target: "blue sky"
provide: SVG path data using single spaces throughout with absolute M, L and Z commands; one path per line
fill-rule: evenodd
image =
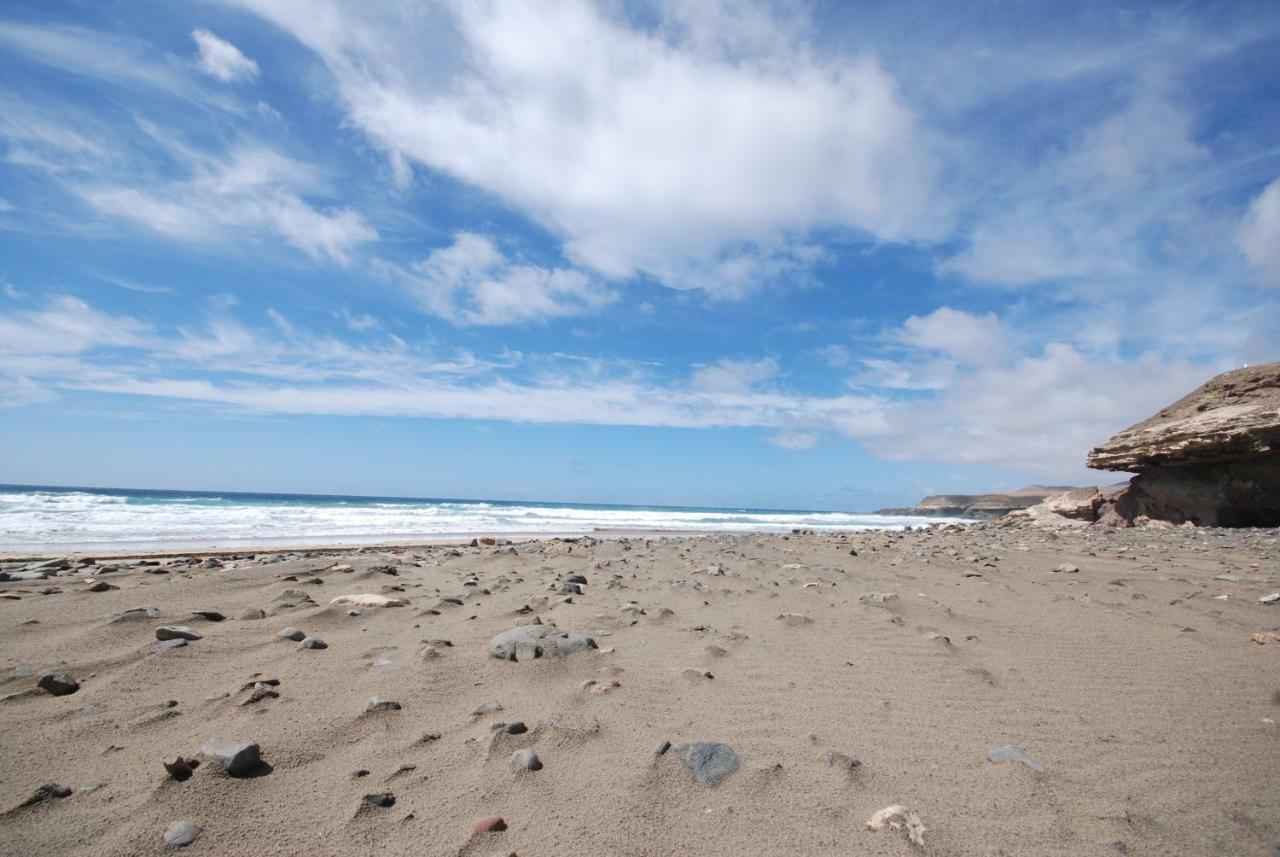
M 1087 449 L 1226 368 L 1280 358 L 1280 11 L 1273 3 L 1142 4 L 589 2 L 22 2 L 0 12 L 0 475 L 6 482 L 853 509 L 899 504 L 925 493 L 1112 479 L 1081 467 Z

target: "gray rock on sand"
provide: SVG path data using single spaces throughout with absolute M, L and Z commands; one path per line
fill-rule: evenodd
M 896 592 L 881 592 L 879 593 L 869 593 L 860 597 L 861 602 L 877 606 L 886 606 L 897 603 L 899 599 Z
M 300 643 L 300 648 L 320 650 L 328 647 L 326 643 L 320 638 L 308 636 L 304 638 Z
M 152 606 L 143 606 L 127 610 L 112 620 L 112 624 L 157 618 L 158 612 L 156 608 Z
M 258 770 L 262 765 L 259 745 L 255 742 L 229 743 L 211 739 L 201 746 L 200 752 L 206 762 L 214 768 L 234 777 L 248 776 Z
M 563 631 L 548 625 L 529 625 L 515 628 L 502 633 L 493 638 L 488 645 L 488 653 L 493 658 L 522 662 L 545 657 L 557 657 L 598 648 L 595 640 L 582 631 Z
M 164 641 L 179 639 L 190 641 L 194 641 L 202 639 L 202 635 L 197 632 L 193 629 L 187 626 L 176 626 L 162 626 L 156 629 L 155 634 L 157 640 Z
M 735 751 L 725 744 L 719 743 L 698 742 L 691 745 L 686 744 L 675 747 L 673 752 L 684 760 L 684 765 L 699 783 L 714 786 L 739 769 L 741 762 Z
M 278 632 L 279 637 L 293 641 L 300 642 L 305 639 L 306 634 L 299 629 L 292 627 L 286 627 Z
M 1015 762 L 1021 763 L 1037 773 L 1043 773 L 1043 767 L 1032 759 L 1024 750 L 1012 745 L 1005 745 L 991 751 L 988 755 L 988 760 L 994 763 Z
M 202 828 L 190 821 L 185 820 L 173 821 L 164 832 L 163 839 L 166 844 L 176 847 L 184 847 L 193 843 L 202 832 Z
M 524 748 L 514 752 L 511 758 L 512 767 L 532 771 L 542 770 L 543 766 L 535 751 L 530 748 Z
M 1061 563 L 1050 570 L 1054 573 L 1066 573 L 1071 574 L 1079 572 L 1079 567 L 1073 564 L 1067 563 Z
M 39 679 L 38 686 L 54 696 L 63 696 L 72 694 L 78 691 L 80 686 L 76 680 L 68 674 L 60 674 L 46 673 Z

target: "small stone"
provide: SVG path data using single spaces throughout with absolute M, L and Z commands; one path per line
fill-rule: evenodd
M 87 587 L 87 591 L 95 593 L 118 589 L 118 587 L 101 580 L 96 580 L 89 583 Z
M 156 629 L 155 634 L 157 640 L 164 641 L 179 639 L 190 641 L 194 641 L 202 639 L 202 635 L 197 632 L 193 629 L 187 626 L 162 626 Z
M 665 740 L 656 748 L 654 755 L 659 756 L 665 755 L 672 746 L 670 741 Z
M 151 651 L 158 654 L 178 648 L 185 647 L 188 643 L 187 639 L 177 638 L 158 642 L 151 645 Z
M 39 679 L 38 686 L 54 696 L 63 696 L 73 694 L 78 691 L 80 687 L 77 681 L 68 674 L 57 674 L 47 673 Z
M 378 696 L 374 696 L 369 702 L 366 707 L 366 713 L 376 713 L 398 711 L 402 709 L 402 705 L 399 702 L 386 697 Z
M 53 798 L 61 799 L 69 796 L 73 793 L 71 789 L 56 783 L 46 783 L 35 789 L 31 795 L 23 802 L 22 806 L 29 806 Z
M 318 650 L 325 649 L 329 646 L 321 638 L 307 636 L 300 643 L 300 648 Z
M 507 826 L 503 818 L 496 816 L 477 819 L 472 823 L 470 828 L 473 833 L 496 832 L 506 831 Z
M 395 795 L 387 791 L 383 793 L 374 793 L 364 795 L 363 799 L 364 803 L 370 806 L 384 808 L 388 808 L 394 805 L 396 801 Z
M 300 642 L 306 638 L 306 634 L 299 629 L 292 627 L 286 627 L 278 632 L 279 637 L 297 642 Z
M 511 758 L 511 763 L 513 767 L 525 769 L 531 771 L 536 771 L 541 770 L 543 766 L 537 754 L 530 748 L 524 748 L 514 752 Z
M 1036 762 L 1022 749 L 1012 745 L 1005 745 L 991 751 L 988 755 L 988 760 L 994 763 L 1019 762 L 1025 765 L 1037 773 L 1043 773 L 1043 767 Z
M 525 723 L 521 721 L 515 721 L 504 725 L 504 730 L 507 734 L 516 735 L 523 734 L 528 731 Z
M 1268 604 L 1280 602 L 1280 592 L 1276 592 L 1268 595 L 1264 596 L 1259 599 L 1260 603 Z
M 1242 578 L 1238 575 L 1227 573 L 1215 575 L 1214 579 L 1216 580 L 1228 582 L 1240 582 Z
M 830 766 L 852 771 L 861 767 L 861 761 L 853 758 L 844 753 L 836 751 L 827 751 L 822 754 L 821 760 Z
M 685 766 L 699 783 L 714 786 L 739 769 L 740 760 L 735 751 L 727 745 L 720 743 L 699 742 L 691 745 L 681 745 L 673 751 L 684 760 Z
M 191 776 L 193 772 L 193 766 L 190 761 L 180 756 L 173 756 L 162 761 L 162 765 L 172 778 L 181 781 L 185 780 Z
M 214 739 L 206 742 L 200 749 L 201 756 L 215 768 L 224 772 L 233 777 L 244 777 L 256 772 L 262 765 L 259 746 L 256 742 L 224 743 Z
M 478 706 L 472 711 L 472 715 L 478 717 L 497 712 L 503 710 L 503 706 L 495 700 L 491 700 L 483 703 Z
M 225 620 L 225 615 L 220 612 L 212 610 L 198 610 L 193 612 L 191 616 L 213 622 L 221 622 Z
M 1052 572 L 1057 573 L 1078 573 L 1079 569 L 1077 566 L 1069 563 L 1062 563 L 1051 569 Z
M 163 839 L 166 844 L 176 847 L 184 847 L 193 843 L 202 832 L 202 828 L 190 821 L 182 820 L 172 822 L 164 832 Z
M 777 620 L 781 621 L 786 625 L 790 627 L 794 627 L 811 624 L 813 620 L 805 614 L 793 612 L 787 612 L 777 615 Z

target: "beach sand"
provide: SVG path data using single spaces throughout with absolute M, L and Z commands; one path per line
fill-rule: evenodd
M 123 563 L 94 579 L 117 588 L 94 591 L 80 579 L 102 566 L 68 569 L 47 580 L 0 582 L 0 852 L 6 855 L 593 855 L 1273 855 L 1280 837 L 1280 642 L 1259 645 L 1250 635 L 1280 627 L 1280 606 L 1259 601 L 1280 588 L 1280 555 L 1275 531 L 1093 529 L 1059 534 L 987 525 L 922 531 L 545 541 L 493 546 L 347 550 L 222 560 L 223 568 Z M 590 635 L 598 648 L 523 662 L 494 659 L 486 648 L 495 634 L 537 621 Z M 264 765 L 236 778 L 208 759 L 183 781 L 161 765 L 168 756 L 196 757 L 209 739 L 258 743 Z M 901 805 L 924 825 L 922 847 L 903 829 L 867 830 L 866 821 L 889 805 Z M 156 628 L 187 625 L 202 638 L 157 654 Z M 331 606 L 336 596 L 368 593 L 409 600 L 404 607 Z M 185 850 L 164 843 L 165 829 L 185 819 L 201 829 Z M 706 754 L 727 773 L 717 784 L 699 782 L 687 765 Z M 44 672 L 70 675 L 80 689 L 58 697 L 36 686 Z M 328 648 L 311 650 L 277 635 L 287 625 L 324 640 Z M 988 755 L 1005 746 L 1016 747 L 1040 769 Z M 541 770 L 513 766 L 514 751 L 533 748 Z M 500 815 L 506 830 L 472 833 L 473 821 Z M 46 782 L 72 791 L 22 805 Z M 676 752 L 696 742 L 723 743 L 725 749 Z M 363 797 L 384 792 L 395 804 L 377 807 Z M 575 573 L 587 578 L 580 595 L 564 582 Z M 399 705 L 367 711 L 377 695 Z M 224 622 L 191 615 L 200 610 L 221 612 Z

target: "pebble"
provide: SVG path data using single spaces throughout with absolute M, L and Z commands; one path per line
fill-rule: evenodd
M 690 745 L 681 745 L 675 748 L 674 753 L 684 760 L 685 766 L 699 783 L 714 786 L 739 769 L 741 760 L 732 748 L 722 743 L 700 742 Z
M 503 706 L 495 700 L 491 700 L 483 703 L 478 706 L 472 711 L 472 715 L 477 717 L 503 710 Z
M 794 627 L 813 623 L 812 619 L 805 614 L 793 612 L 785 612 L 775 617 L 788 626 Z
M 297 642 L 300 642 L 306 638 L 306 634 L 299 629 L 292 627 L 286 627 L 278 632 L 279 637 Z
M 516 735 L 523 734 L 528 731 L 525 723 L 521 721 L 515 721 L 510 723 L 504 724 L 503 729 L 507 734 Z
M 473 833 L 494 832 L 499 832 L 507 830 L 507 825 L 504 819 L 499 816 L 492 816 L 479 819 L 473 822 L 470 828 Z
M 158 654 L 188 645 L 188 640 L 181 638 L 176 638 L 158 642 L 151 645 L 151 651 Z
M 328 644 L 318 637 L 312 637 L 308 636 L 300 642 L 300 648 L 320 650 L 328 648 Z
M 537 771 L 542 769 L 543 765 L 535 752 L 529 748 L 524 748 L 514 752 L 511 758 L 511 763 L 513 767 L 525 769 L 531 771 Z
M 63 696 L 73 694 L 80 689 L 78 682 L 68 674 L 58 674 L 46 673 L 39 679 L 38 686 L 54 696 Z
M 163 839 L 166 844 L 176 847 L 184 847 L 193 843 L 202 832 L 202 828 L 189 820 L 173 821 L 164 832 Z
M 393 806 L 396 801 L 395 795 L 387 791 L 383 793 L 374 793 L 364 795 L 363 802 L 368 805 L 376 807 L 387 808 Z
M 1069 563 L 1064 563 L 1058 565 L 1051 569 L 1052 572 L 1057 573 L 1078 573 L 1079 569 L 1077 566 Z
M 206 762 L 233 777 L 244 777 L 256 772 L 262 765 L 259 745 L 255 742 L 225 743 L 212 738 L 200 747 L 200 752 Z
M 187 641 L 194 641 L 202 639 L 202 635 L 197 632 L 193 629 L 187 626 L 160 626 L 155 631 L 156 640 L 165 641 L 180 639 Z
M 190 760 L 186 759 L 179 755 L 164 759 L 161 763 L 170 776 L 179 781 L 185 780 L 190 777 L 193 772 L 193 766 Z

